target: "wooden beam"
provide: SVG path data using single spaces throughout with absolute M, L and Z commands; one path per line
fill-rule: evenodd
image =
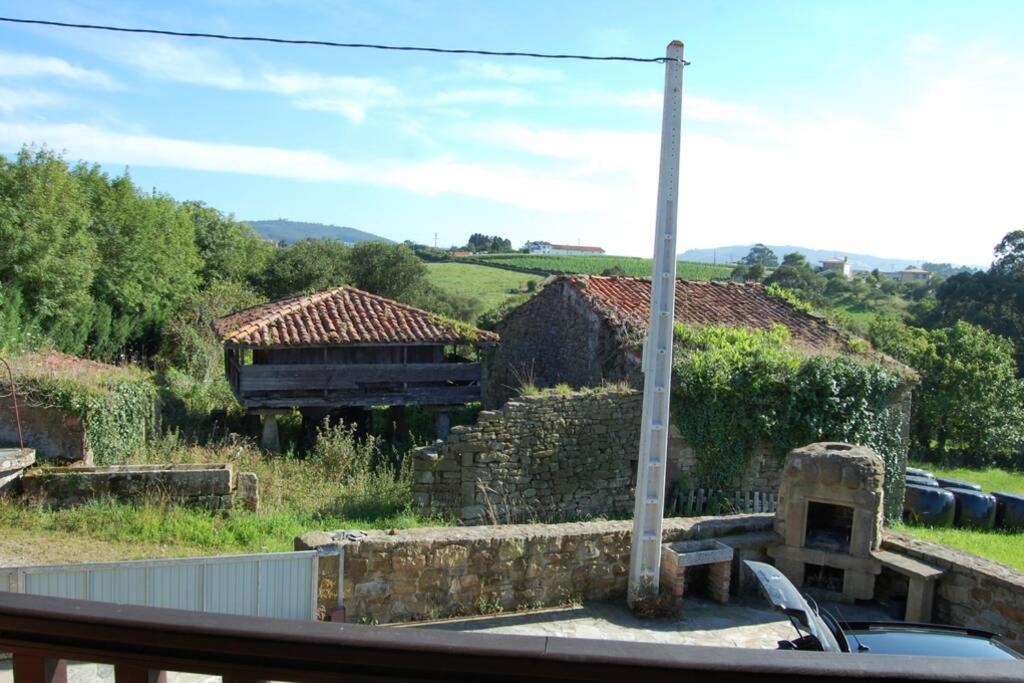
M 314 365 L 294 364 L 254 365 L 239 368 L 239 391 L 244 395 L 256 391 L 316 391 L 357 389 L 359 384 L 392 382 L 400 385 L 420 382 L 479 381 L 481 374 L 480 363 L 434 363 L 390 364 L 318 364 Z
M 300 408 L 387 405 L 404 405 L 409 404 L 458 406 L 469 402 L 481 400 L 481 391 L 479 386 L 441 387 L 411 388 L 404 391 L 388 392 L 373 391 L 365 392 L 334 392 L 325 397 L 321 393 L 295 396 L 265 396 L 243 395 L 239 400 L 248 410 L 256 410 L 266 408 Z

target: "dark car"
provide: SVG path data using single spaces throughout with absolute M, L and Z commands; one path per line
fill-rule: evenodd
M 773 566 L 761 562 L 745 561 L 758 580 L 762 592 L 775 608 L 787 615 L 799 635 L 793 641 L 780 641 L 779 649 L 807 650 L 833 652 L 941 656 L 998 659 L 1024 659 L 1023 655 L 998 642 L 994 634 L 979 630 L 940 625 L 882 621 L 851 621 L 839 620 L 826 611 L 819 608 L 812 598 L 802 595 L 784 575 Z

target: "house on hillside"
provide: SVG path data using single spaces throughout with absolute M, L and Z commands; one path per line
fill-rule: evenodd
M 561 245 L 542 241 L 526 242 L 526 247 L 529 253 L 534 254 L 573 255 L 596 255 L 606 253 L 601 247 L 585 246 Z
M 423 405 L 435 412 L 439 435 L 447 434 L 449 411 L 481 398 L 481 364 L 458 355 L 458 346 L 494 344 L 499 339 L 494 333 L 478 330 L 407 305 L 346 286 L 313 294 L 291 297 L 247 309 L 214 321 L 214 330 L 224 346 L 226 375 L 236 398 L 245 408 L 264 417 L 264 445 L 271 449 L 277 441 L 276 415 L 299 409 L 307 426 L 315 425 L 332 412 L 358 422 L 372 405 Z
M 841 275 L 848 279 L 854 277 L 847 257 L 840 259 L 837 258 L 825 259 L 821 261 L 823 271 L 828 272 L 833 272 Z
M 898 271 L 892 275 L 898 280 L 904 282 L 927 282 L 932 275 L 929 271 L 913 266 L 907 266 L 904 270 Z
M 486 357 L 484 399 L 486 409 L 516 412 L 536 399 L 512 400 L 526 382 L 542 389 L 564 383 L 574 388 L 597 387 L 607 383 L 622 383 L 638 391 L 643 385 L 641 354 L 649 317 L 651 281 L 639 278 L 572 275 L 555 277 L 531 300 L 512 310 L 495 328 L 502 340 Z M 674 320 L 689 325 L 715 325 L 768 330 L 780 324 L 789 330 L 792 344 L 809 355 L 847 354 L 877 361 L 897 371 L 906 380 L 890 397 L 900 438 L 907 445 L 909 438 L 909 414 L 914 372 L 894 360 L 850 342 L 851 338 L 821 317 L 801 311 L 788 302 L 770 295 L 761 283 L 745 284 L 732 282 L 676 280 Z M 769 492 L 777 491 L 782 463 L 765 445 L 748 454 L 748 466 L 736 485 L 743 490 Z M 667 482 L 694 482 L 699 472 L 698 457 L 673 422 L 669 432 Z M 633 400 L 619 392 L 609 392 L 606 402 L 620 415 L 628 415 L 640 397 L 632 392 Z M 618 446 L 615 462 L 636 460 L 638 440 Z M 581 437 L 567 433 L 567 454 Z

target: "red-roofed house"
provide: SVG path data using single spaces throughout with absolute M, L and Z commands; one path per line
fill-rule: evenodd
M 563 276 L 552 281 L 537 296 L 511 312 L 497 327 L 502 341 L 488 362 L 484 402 L 490 408 L 504 403 L 527 380 L 542 388 L 565 382 L 574 387 L 598 386 L 604 382 L 625 381 L 638 389 L 642 384 L 638 346 L 646 332 L 651 288 L 649 279 L 625 277 Z M 789 328 L 794 344 L 813 352 L 847 352 L 847 336 L 820 317 L 800 311 L 783 299 L 770 296 L 762 284 L 677 280 L 674 318 L 678 322 L 694 325 L 720 325 L 766 329 L 777 323 Z
M 458 406 L 481 398 L 481 366 L 455 355 L 457 345 L 494 343 L 499 338 L 493 333 L 475 329 L 410 306 L 346 286 L 313 294 L 291 297 L 247 309 L 214 321 L 214 330 L 224 346 L 227 378 L 238 401 L 251 411 L 267 415 L 298 408 L 318 422 L 326 412 L 336 408 L 415 404 L 434 406 Z M 270 419 L 265 424 L 265 442 L 272 442 Z

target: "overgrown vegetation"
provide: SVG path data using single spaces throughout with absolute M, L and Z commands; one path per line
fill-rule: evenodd
M 155 427 L 155 387 L 147 373 L 132 367 L 115 367 L 59 354 L 45 353 L 28 353 L 18 358 L 12 366 L 22 403 L 28 406 L 55 407 L 80 418 L 85 426 L 85 434 L 89 445 L 97 455 L 98 464 L 111 464 L 123 461 L 133 453 L 144 447 L 148 436 Z M 0 392 L 5 394 L 10 390 L 7 377 L 0 378 Z
M 900 412 L 892 404 L 902 379 L 895 371 L 874 363 L 845 356 L 806 355 L 791 345 L 788 329 L 778 325 L 767 331 L 712 326 L 694 327 L 676 325 L 672 417 L 686 440 L 694 447 L 698 460 L 698 475 L 706 488 L 730 490 L 741 476 L 755 447 L 761 444 L 780 457 L 794 447 L 817 441 L 843 441 L 868 445 L 884 456 L 887 472 L 896 477 L 905 461 L 900 442 Z M 889 516 L 899 515 L 899 504 L 886 511 Z
M 139 506 L 99 500 L 77 508 L 60 510 L 12 502 L 0 502 L 0 526 L 51 532 L 72 533 L 81 538 L 163 544 L 228 551 L 279 551 L 291 549 L 293 538 L 312 529 L 402 528 L 441 523 L 445 520 L 423 520 L 411 512 L 411 465 L 408 454 L 392 452 L 374 437 L 357 440 L 351 427 L 324 425 L 314 451 L 303 459 L 293 454 L 267 456 L 246 441 L 205 446 L 189 445 L 173 434 L 157 439 L 128 459 L 133 463 L 230 463 L 239 471 L 254 471 L 260 479 L 261 511 L 257 513 L 235 510 L 219 515 L 167 504 L 158 500 Z

